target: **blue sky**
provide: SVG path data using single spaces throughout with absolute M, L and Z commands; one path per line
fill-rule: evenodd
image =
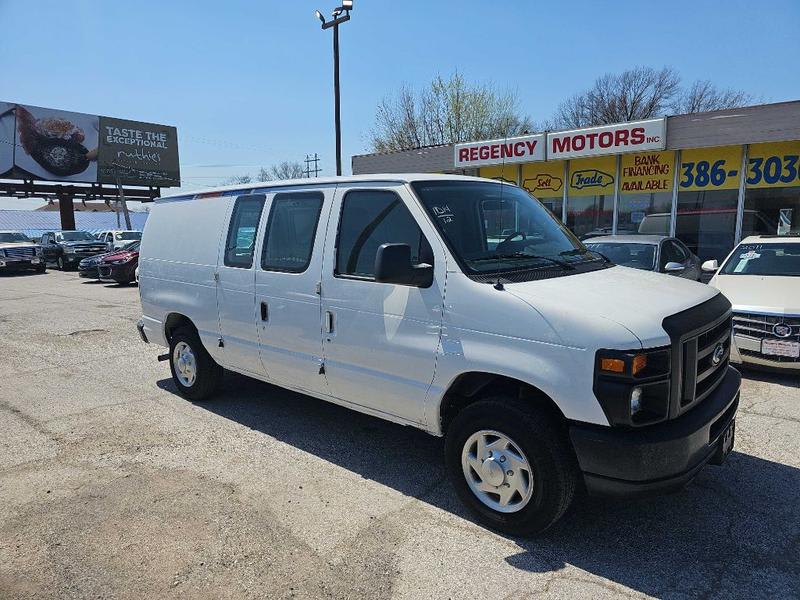
M 0 0 L 0 99 L 178 126 L 185 190 L 216 185 L 232 174 L 248 172 L 281 160 L 302 160 L 306 153 L 319 152 L 324 175 L 334 173 L 331 31 L 322 32 L 313 14 L 316 7 L 328 14 L 337 4 L 331 0 L 191 2 L 138 0 L 134 2 Z M 418 87 L 439 73 L 462 72 L 468 79 L 518 91 L 521 109 L 536 121 L 550 117 L 561 99 L 586 87 L 599 75 L 640 64 L 675 67 L 686 81 L 709 78 L 720 86 L 742 88 L 766 102 L 800 99 L 800 77 L 798 73 L 800 2 L 789 0 L 764 3 L 738 1 L 606 2 L 571 1 L 551 2 L 511 1 L 356 0 L 352 20 L 341 28 L 343 125 L 343 151 L 346 173 L 351 155 L 366 152 L 377 101 L 406 82 Z

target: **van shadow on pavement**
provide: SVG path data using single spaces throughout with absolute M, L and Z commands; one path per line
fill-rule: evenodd
M 521 551 L 503 558 L 509 565 L 524 571 L 555 574 L 568 564 L 593 575 L 656 597 L 800 597 L 800 469 L 734 451 L 723 467 L 708 466 L 686 490 L 675 494 L 637 501 L 615 502 L 580 496 L 560 522 L 536 539 L 511 538 Z M 410 427 L 404 427 L 235 374 L 226 372 L 218 397 L 197 405 L 311 454 L 463 518 L 470 518 L 446 480 L 443 464 L 443 441 Z M 171 379 L 160 380 L 157 385 L 168 392 L 177 393 Z M 571 570 L 568 578 L 581 580 L 580 571 Z

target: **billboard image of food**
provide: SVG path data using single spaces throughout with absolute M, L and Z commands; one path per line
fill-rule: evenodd
M 180 178 L 176 127 L 4 102 L 0 102 L 0 177 L 33 180 L 115 184 L 160 187 L 180 186 Z
M 97 179 L 97 153 L 99 134 L 99 118 L 96 116 L 23 105 L 16 105 L 16 139 L 15 166 L 36 179 L 94 183 Z
M 12 170 L 14 163 L 14 149 L 15 139 L 14 126 L 15 120 L 14 109 L 14 105 L 6 102 L 0 102 L 0 177 L 4 176 Z

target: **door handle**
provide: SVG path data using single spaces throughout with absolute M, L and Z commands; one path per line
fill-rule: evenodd
M 334 331 L 334 314 L 330 311 L 325 311 L 325 329 L 326 333 L 332 334 Z
M 266 302 L 262 301 L 260 304 L 260 308 L 261 320 L 264 321 L 268 321 L 268 306 Z

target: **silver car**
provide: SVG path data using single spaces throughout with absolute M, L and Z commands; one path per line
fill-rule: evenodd
M 676 238 L 666 236 L 633 234 L 631 235 L 613 235 L 588 238 L 583 242 L 589 249 L 600 253 L 615 263 L 624 266 L 663 273 L 697 281 L 701 279 L 701 264 L 699 258 L 688 249 L 685 244 Z

